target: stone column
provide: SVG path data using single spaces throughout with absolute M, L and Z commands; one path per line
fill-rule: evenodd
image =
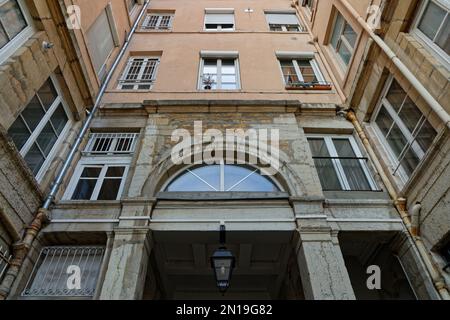
M 301 230 L 299 233 L 299 243 L 297 253 L 297 258 L 306 299 L 311 300 L 356 300 L 350 280 L 339 245 L 334 244 L 329 230 L 321 230 L 311 231 Z
M 148 228 L 140 229 L 116 229 L 114 241 L 105 277 L 100 296 L 100 300 L 138 300 L 142 299 L 146 277 L 149 258 L 151 251 L 149 236 L 150 232 Z
M 315 198 L 293 198 L 291 199 L 296 216 L 298 231 L 298 239 L 296 245 L 297 260 L 306 300 L 356 300 L 355 296 L 336 234 L 332 230 L 323 209 L 323 199 Z

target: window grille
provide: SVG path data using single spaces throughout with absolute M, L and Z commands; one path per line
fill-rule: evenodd
M 54 247 L 45 247 L 42 251 L 24 291 L 22 296 L 29 297 L 94 297 L 95 290 L 105 249 L 102 247 L 76 247 L 56 246 Z M 72 277 L 77 277 L 79 274 L 80 280 L 79 285 L 72 281 Z
M 150 90 L 153 84 L 156 79 L 156 73 L 157 67 L 159 63 L 159 59 L 153 58 L 134 57 L 130 58 L 128 62 L 124 72 L 119 82 L 119 89 L 132 90 Z
M 168 30 L 171 28 L 172 16 L 173 15 L 162 15 L 150 14 L 146 16 L 142 25 L 142 29 L 155 30 Z
M 84 153 L 92 155 L 104 155 L 125 154 L 129 154 L 134 152 L 136 146 L 138 134 L 136 133 L 91 133 L 89 141 L 85 149 Z

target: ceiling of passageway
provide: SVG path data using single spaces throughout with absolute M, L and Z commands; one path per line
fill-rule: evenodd
M 209 260 L 213 253 L 219 246 L 218 232 L 156 232 L 153 238 L 155 245 L 153 252 L 153 259 L 157 276 L 167 298 L 172 299 L 217 299 L 221 298 L 232 299 L 248 298 L 263 299 L 273 299 L 278 297 L 285 276 L 289 258 L 292 253 L 292 232 L 227 232 L 227 246 L 237 258 L 237 266 L 233 274 L 231 288 L 225 297 L 221 296 L 215 285 L 214 277 Z

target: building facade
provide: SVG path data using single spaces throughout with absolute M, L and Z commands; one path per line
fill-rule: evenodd
M 0 50 L 1 159 L 0 224 L 0 296 L 6 299 L 314 299 L 448 299 L 450 250 L 449 165 L 449 2 L 444 0 L 296 0 L 208 0 L 94 1 L 6 1 L 0 1 L 0 39 L 5 43 Z M 237 259 L 229 290 L 224 297 L 217 288 L 210 258 L 220 245 L 219 229 L 226 227 L 226 246 Z M 43 204 L 74 144 L 76 153 L 49 208 Z M 77 137 L 87 118 L 89 126 L 78 147 Z

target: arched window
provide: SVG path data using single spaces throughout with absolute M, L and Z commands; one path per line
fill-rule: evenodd
M 169 192 L 278 192 L 282 190 L 268 177 L 261 175 L 260 169 L 254 168 L 247 166 L 231 165 L 222 164 L 218 165 L 203 165 L 187 169 L 178 175 L 167 187 L 164 191 Z

